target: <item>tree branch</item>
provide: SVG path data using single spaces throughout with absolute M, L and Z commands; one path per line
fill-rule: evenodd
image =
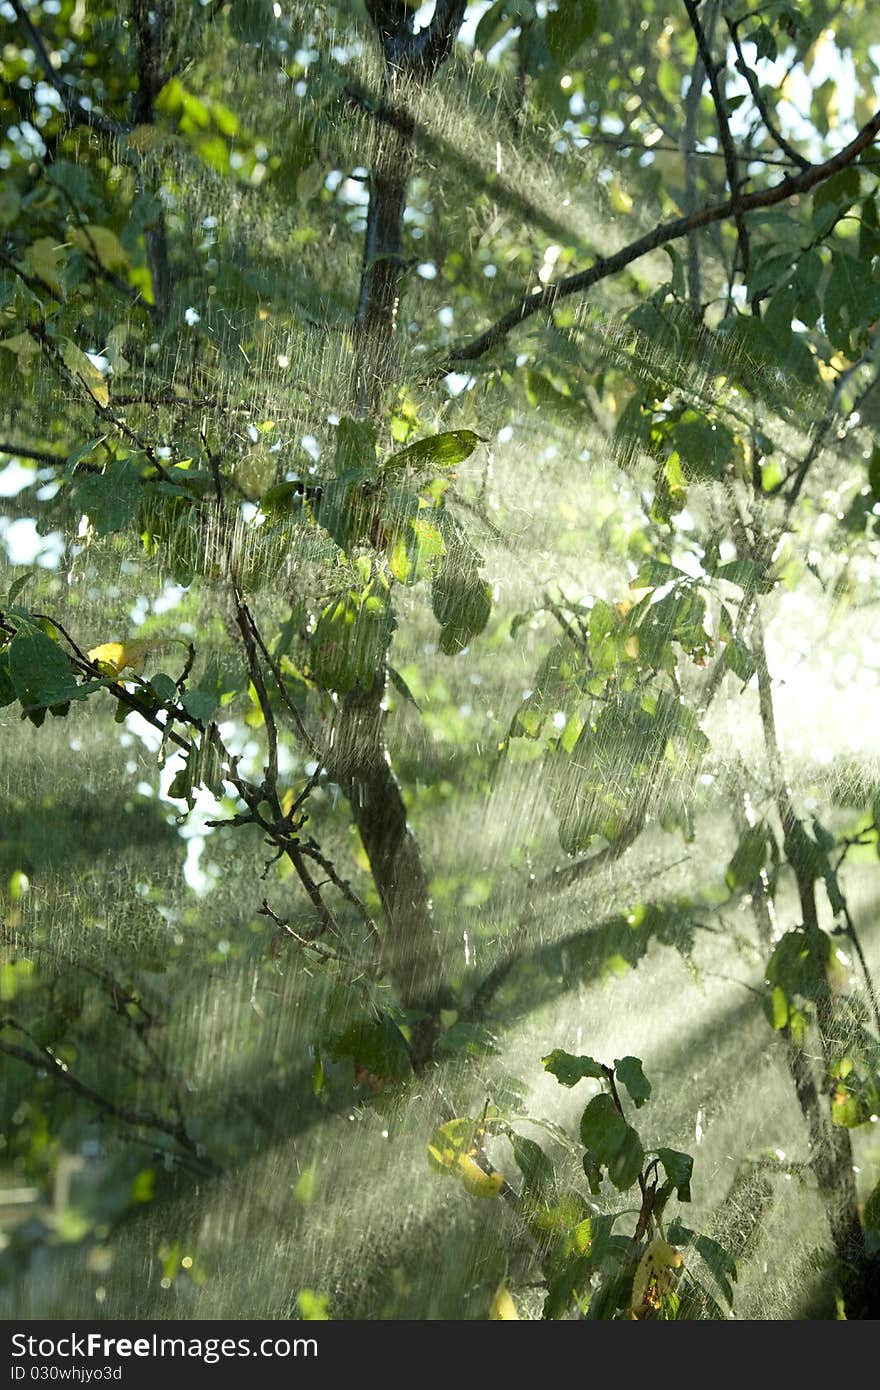
M 535 314 L 552 308 L 561 300 L 587 291 L 601 281 L 619 272 L 643 256 L 687 235 L 691 232 L 728 218 L 738 210 L 742 213 L 774 206 L 796 196 L 802 195 L 852 163 L 874 142 L 880 129 L 879 109 L 846 147 L 823 163 L 810 166 L 799 175 L 789 175 L 772 187 L 744 195 L 737 201 L 734 197 L 662 224 L 607 258 L 600 258 L 589 268 L 523 295 L 516 305 L 472 341 L 452 351 L 431 375 L 435 378 L 453 370 L 457 364 L 479 359 Z
M 726 21 L 737 57 L 737 69 L 746 80 L 753 100 L 768 134 L 781 151 L 794 163 L 803 170 L 810 169 L 810 161 L 800 154 L 786 139 L 771 118 L 754 73 L 745 60 L 738 33 L 742 19 L 733 20 L 727 17 Z
M 466 7 L 466 0 L 437 0 L 430 24 L 415 36 L 409 60 L 410 70 L 421 79 L 432 77 L 449 56 L 456 36 L 463 20 Z
M 18 457 L 53 466 L 65 466 L 67 457 L 56 455 L 48 452 L 14 445 L 4 442 L 0 442 L 0 454 L 11 457 Z
M 36 1052 L 17 1044 L 0 1040 L 0 1051 L 34 1069 L 45 1073 L 47 1077 L 75 1092 L 106 1114 L 136 1128 L 154 1129 L 171 1137 L 186 1151 L 211 1169 L 215 1166 L 201 1151 L 188 1134 L 182 1121 L 169 1121 L 150 1111 L 143 1111 L 120 1105 L 99 1093 L 73 1073 L 48 1047 L 40 1047 Z M 30 1034 L 12 1018 L 2 1018 L 0 1025 L 14 1028 L 30 1039 Z
M 872 361 L 880 334 L 875 334 L 863 355 L 839 373 L 827 407 L 817 427 L 809 449 L 795 471 L 788 499 L 785 521 L 786 525 L 810 470 L 820 453 L 837 415 L 842 396 L 849 382 L 858 371 Z M 790 479 L 789 474 L 774 491 L 785 489 Z
M 683 153 L 685 169 L 685 211 L 693 214 L 697 205 L 695 160 L 696 150 L 697 121 L 705 71 L 702 55 L 698 49 L 691 75 L 685 105 L 685 122 L 683 134 Z M 687 245 L 688 293 L 694 312 L 700 312 L 702 288 L 699 239 L 692 231 L 688 234 Z M 714 28 L 717 11 L 713 5 L 712 24 Z
M 749 254 L 749 239 L 740 204 L 740 184 L 737 153 L 730 129 L 724 92 L 718 78 L 719 66 L 712 58 L 710 42 L 703 28 L 698 12 L 698 0 L 685 0 L 688 17 L 695 35 L 699 52 L 708 80 L 717 120 L 720 142 L 723 151 L 727 181 L 731 196 L 733 217 L 737 229 L 740 252 L 740 266 L 744 274 L 748 272 Z

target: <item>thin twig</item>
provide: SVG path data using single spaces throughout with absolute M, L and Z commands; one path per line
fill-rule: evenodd
M 11 1017 L 0 1019 L 0 1026 L 12 1027 L 30 1039 L 37 1051 L 0 1039 L 0 1051 L 44 1074 L 59 1084 L 65 1086 L 89 1101 L 104 1113 L 134 1127 L 155 1129 L 174 1139 L 181 1147 L 211 1168 L 215 1166 L 190 1137 L 182 1121 L 169 1121 L 154 1113 L 123 1106 L 102 1095 L 72 1072 L 50 1049 L 37 1043 L 25 1027 Z

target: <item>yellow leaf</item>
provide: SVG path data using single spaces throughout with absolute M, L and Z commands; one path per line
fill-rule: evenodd
M 110 668 L 112 674 L 119 675 L 124 670 L 129 669 L 138 675 L 143 671 L 147 655 L 159 645 L 158 640 L 142 639 L 122 643 L 112 642 L 102 644 L 90 650 L 87 654 L 89 662 Z
M 109 388 L 103 375 L 86 354 L 69 339 L 60 339 L 60 352 L 63 360 L 69 371 L 80 379 L 99 406 L 106 407 L 109 403 Z
M 24 252 L 23 259 L 29 270 L 40 280 L 50 288 L 60 294 L 64 291 L 59 273 L 65 259 L 63 248 L 58 245 L 53 238 L 46 237 L 35 240 Z
M 20 370 L 25 373 L 29 371 L 33 359 L 39 350 L 37 342 L 30 333 L 24 332 L 4 340 L 0 341 L 0 346 L 14 353 L 17 357 Z
M 612 179 L 609 189 L 609 202 L 613 212 L 627 214 L 631 212 L 634 206 L 632 197 L 626 191 L 616 176 Z
M 470 1195 L 480 1198 L 492 1198 L 498 1194 L 504 1183 L 504 1175 L 496 1170 L 486 1173 L 469 1154 L 459 1154 L 457 1161 L 457 1168 L 464 1188 Z
M 637 1268 L 633 1282 L 631 1310 L 633 1318 L 642 1319 L 650 1317 L 659 1310 L 661 1297 L 675 1289 L 680 1268 L 683 1262 L 680 1252 L 666 1241 L 658 1238 L 649 1244 Z
M 113 231 L 106 227 L 94 224 L 88 224 L 83 227 L 77 227 L 71 231 L 71 241 L 82 250 L 96 258 L 103 269 L 110 271 L 127 268 L 128 264 L 128 257 L 119 239 Z
M 515 1303 L 503 1282 L 496 1291 L 491 1304 L 488 1316 L 489 1320 L 519 1320 L 519 1315 Z

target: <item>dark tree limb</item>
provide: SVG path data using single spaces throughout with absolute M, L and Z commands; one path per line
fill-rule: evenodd
M 561 300 L 584 293 L 603 280 L 618 273 L 643 256 L 699 229 L 727 219 L 738 209 L 742 214 L 773 206 L 806 193 L 855 161 L 874 141 L 880 131 L 880 113 L 879 109 L 844 149 L 822 163 L 813 165 L 795 175 L 789 175 L 773 186 L 705 207 L 694 213 L 665 222 L 608 257 L 601 257 L 589 268 L 525 294 L 510 310 L 470 342 L 452 351 L 433 373 L 435 377 L 454 369 L 458 364 L 479 359 L 535 314 L 551 309 Z
M 467 0 L 437 0 L 431 22 L 417 33 L 414 30 L 414 10 L 403 0 L 367 0 L 366 7 L 378 35 L 389 70 L 407 75 L 419 81 L 430 80 L 448 57 L 464 16 Z
M 744 275 L 748 273 L 749 259 L 749 243 L 748 232 L 740 205 L 740 183 L 737 151 L 730 129 L 725 94 L 719 79 L 720 64 L 713 60 L 710 41 L 703 27 L 698 11 L 698 0 L 685 0 L 689 20 L 697 41 L 698 51 L 708 80 L 717 121 L 720 142 L 723 153 L 727 180 L 732 202 L 732 213 L 738 236 L 740 255 L 740 267 Z
M 0 442 L 0 454 L 10 457 L 18 457 L 53 466 L 65 466 L 68 456 L 61 456 L 48 452 L 22 446 L 16 446 L 6 442 Z
M 768 134 L 783 154 L 797 166 L 806 171 L 810 166 L 810 162 L 794 148 L 781 133 L 769 113 L 769 109 L 761 94 L 760 87 L 753 71 L 745 60 L 738 31 L 743 19 L 734 20 L 727 17 L 726 22 L 737 57 L 737 69 L 746 80 L 753 100 Z
M 41 1047 L 34 1043 L 33 1049 L 0 1039 L 0 1052 L 42 1073 L 54 1082 L 71 1090 L 88 1101 L 105 1115 L 138 1129 L 151 1129 L 164 1134 L 173 1139 L 180 1147 L 210 1170 L 216 1166 L 204 1154 L 190 1137 L 182 1120 L 171 1120 L 149 1111 L 121 1105 L 100 1093 L 79 1077 L 47 1047 Z M 30 1038 L 30 1034 L 12 1018 L 0 1019 L 0 1025 L 13 1028 Z
M 698 47 L 685 102 L 685 122 L 683 136 L 683 147 L 685 182 L 685 209 L 687 213 L 695 212 L 697 205 L 696 170 L 696 147 L 697 124 L 701 95 L 706 72 L 702 55 Z M 702 288 L 700 242 L 696 232 L 690 232 L 687 238 L 687 260 L 688 294 L 695 313 L 701 312 Z M 713 4 L 712 21 L 713 29 L 717 11 Z

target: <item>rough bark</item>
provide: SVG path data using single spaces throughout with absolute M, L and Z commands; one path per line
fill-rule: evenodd
M 356 321 L 357 348 L 356 389 L 359 411 L 363 414 L 379 413 L 387 384 L 395 379 L 397 311 L 404 265 L 402 232 L 407 190 L 413 155 L 413 125 L 406 112 L 398 107 L 399 121 L 393 126 L 384 123 L 377 131 L 375 152 L 370 175 L 370 193 Z
M 396 379 L 397 310 L 403 272 L 403 218 L 413 156 L 413 125 L 406 100 L 416 88 L 432 80 L 450 51 L 465 11 L 464 0 L 438 0 L 431 23 L 415 34 L 412 11 L 399 0 L 368 0 L 367 8 L 383 51 L 386 74 L 385 106 L 395 110 L 394 122 L 377 122 L 370 171 L 370 196 L 356 322 L 356 401 L 360 415 L 380 415 L 386 390 Z M 434 924 L 426 872 L 386 746 L 384 698 L 387 672 L 381 668 L 369 692 L 355 692 L 343 701 L 333 754 L 334 774 L 348 797 L 386 917 L 385 957 L 389 973 L 405 1007 L 423 1008 L 429 1016 L 413 1030 L 413 1052 L 416 1065 L 428 1058 L 436 1032 L 438 1007 L 448 998 L 443 982 L 443 961 Z

